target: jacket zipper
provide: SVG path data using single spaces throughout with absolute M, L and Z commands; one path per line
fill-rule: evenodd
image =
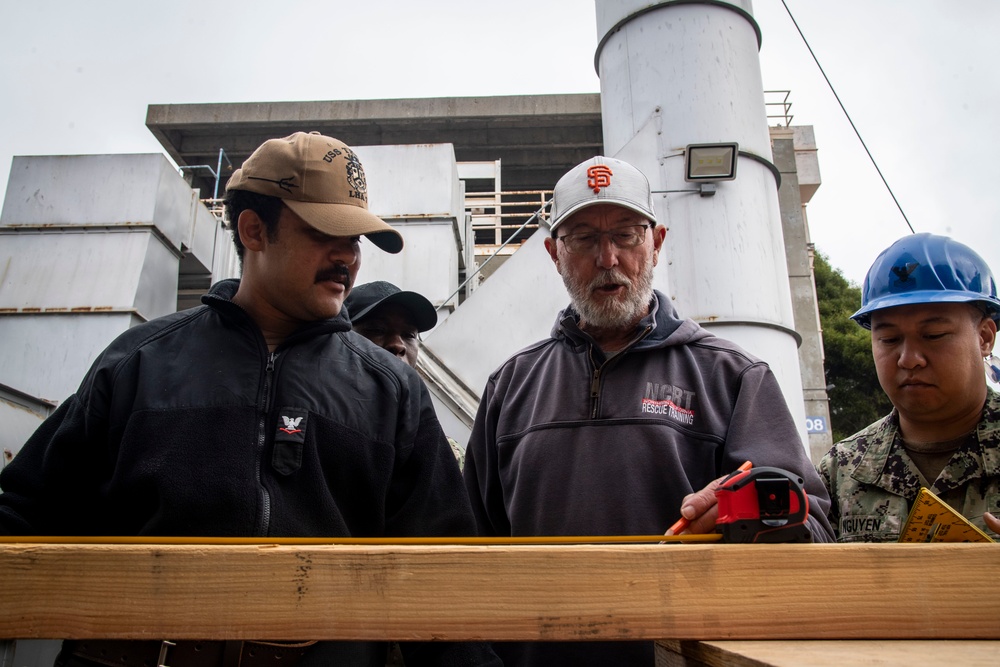
M 591 389 L 590 393 L 592 404 L 591 419 L 596 419 L 598 413 L 600 393 L 600 385 L 601 369 L 603 367 L 595 368 L 592 376 Z
M 597 419 L 599 414 L 601 387 L 601 379 L 603 369 L 612 365 L 625 354 L 635 345 L 649 334 L 652 329 L 652 326 L 647 326 L 627 347 L 622 350 L 611 359 L 598 368 L 593 358 L 593 345 L 591 345 L 591 352 L 590 356 L 591 362 L 594 367 L 591 381 L 590 396 L 592 405 L 590 419 Z
M 262 479 L 262 462 L 266 446 L 267 435 L 266 424 L 270 400 L 270 392 L 277 354 L 273 351 L 268 357 L 265 372 L 265 380 L 258 426 L 258 442 L 256 462 L 256 472 L 259 485 L 262 511 L 257 529 L 258 536 L 266 536 L 269 528 L 270 512 L 270 498 Z

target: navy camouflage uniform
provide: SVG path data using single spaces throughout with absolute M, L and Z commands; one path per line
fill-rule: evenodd
M 840 542 L 891 542 L 897 540 L 922 483 L 918 469 L 903 448 L 899 434 L 898 413 L 894 408 L 889 415 L 854 435 L 837 443 L 821 461 L 818 468 L 831 497 L 829 519 Z M 982 513 L 988 511 L 1000 517 L 1000 395 L 989 389 L 982 417 L 972 438 L 955 453 L 937 478 L 928 488 L 979 528 L 995 539 L 1000 537 L 985 526 Z

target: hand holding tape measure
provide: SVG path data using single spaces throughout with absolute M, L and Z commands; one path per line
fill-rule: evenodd
M 666 532 L 667 537 L 678 536 L 690 528 L 692 523 L 709 514 L 713 505 L 702 508 L 696 506 L 706 502 L 705 495 L 713 489 L 717 508 L 716 533 L 721 534 L 723 541 L 737 543 L 812 542 L 812 536 L 806 524 L 808 516 L 808 496 L 804 491 L 802 478 L 782 469 L 769 467 L 754 468 L 748 460 L 729 476 L 711 484 L 701 491 L 686 497 L 682 512 L 689 511 Z

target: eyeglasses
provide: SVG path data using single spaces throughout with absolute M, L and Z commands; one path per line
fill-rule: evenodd
M 562 235 L 557 238 L 563 242 L 569 254 L 581 254 L 591 252 L 600 247 L 602 236 L 608 236 L 615 247 L 619 249 L 626 249 L 633 248 L 644 243 L 647 228 L 651 228 L 653 224 L 641 224 L 621 227 L 608 231 L 587 231 Z

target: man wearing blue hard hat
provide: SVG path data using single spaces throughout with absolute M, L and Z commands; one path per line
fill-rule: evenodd
M 818 465 L 831 497 L 830 520 L 841 542 L 896 542 L 920 488 L 924 486 L 993 538 L 1000 529 L 1000 396 L 986 383 L 986 374 L 1000 382 L 1000 367 L 992 354 L 1000 311 L 996 283 L 986 262 L 970 248 L 948 237 L 922 233 L 901 238 L 880 254 L 868 272 L 862 291 L 862 306 L 851 318 L 871 332 L 872 351 L 880 384 L 894 406 L 891 414 L 835 445 Z

